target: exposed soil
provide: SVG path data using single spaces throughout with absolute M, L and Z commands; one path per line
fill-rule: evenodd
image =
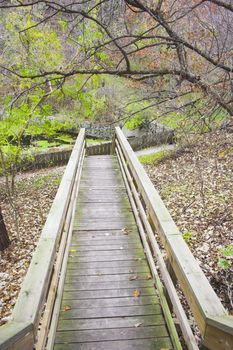
M 173 152 L 167 157 L 155 165 L 146 166 L 147 173 L 156 187 L 194 255 L 218 296 L 222 301 L 225 307 L 232 313 L 233 305 L 233 259 L 232 253 L 233 235 L 233 141 L 233 134 L 221 132 L 207 134 L 196 137 L 191 140 L 177 152 Z M 228 254 L 223 250 L 227 247 L 232 251 Z
M 4 179 L 0 177 L 0 200 L 2 212 L 11 242 L 11 246 L 1 253 L 0 258 L 0 326 L 8 321 L 15 303 L 23 280 L 30 262 L 47 215 L 52 202 L 56 194 L 57 189 L 64 171 L 64 167 L 58 167 L 22 174 L 17 176 L 15 189 L 14 202 L 17 211 L 18 217 L 19 233 L 16 232 L 15 220 L 13 218 L 13 212 L 6 193 L 4 183 Z

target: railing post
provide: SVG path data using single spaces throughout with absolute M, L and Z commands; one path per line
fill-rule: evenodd
M 116 137 L 116 133 L 114 131 L 114 134 L 112 138 L 112 144 L 110 150 L 110 154 L 113 155 L 115 154 L 115 150 L 116 142 L 115 141 Z

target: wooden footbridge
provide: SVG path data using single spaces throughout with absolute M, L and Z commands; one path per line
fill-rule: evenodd
M 77 350 L 152 350 L 185 349 L 194 350 L 206 348 L 212 350 L 233 350 L 233 317 L 228 315 L 195 260 L 159 196 L 120 129 L 116 128 L 115 138 L 112 143 L 94 147 L 91 151 L 87 151 L 85 143 L 85 129 L 81 130 L 42 233 L 13 312 L 12 320 L 0 329 L 0 350 L 18 350 Z M 183 291 L 200 332 L 203 343 L 197 345 L 190 323 L 185 314 L 176 289 L 177 285 Z

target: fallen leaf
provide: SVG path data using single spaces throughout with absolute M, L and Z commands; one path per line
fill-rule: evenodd
M 67 306 L 64 307 L 64 311 L 68 311 L 71 310 L 71 307 L 67 305 Z
M 139 277 L 136 275 L 132 275 L 134 276 L 130 276 L 129 279 L 131 281 L 133 281 L 137 279 Z
M 147 276 L 147 280 L 151 280 L 152 278 L 152 277 L 149 273 Z
M 138 289 L 135 289 L 133 293 L 134 298 L 135 297 L 139 297 L 141 293 Z
M 134 326 L 137 328 L 140 327 L 143 323 L 144 322 L 140 322 L 138 324 L 137 322 Z
M 77 252 L 77 250 L 75 249 L 70 249 L 69 251 L 70 253 Z
M 128 235 L 131 231 L 131 230 L 125 227 L 125 228 L 122 229 L 121 231 L 122 231 L 124 235 Z

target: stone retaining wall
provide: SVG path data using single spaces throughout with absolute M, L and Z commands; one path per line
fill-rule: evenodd
M 80 124 L 80 128 L 85 128 L 85 131 L 86 137 L 92 137 L 107 140 L 111 140 L 115 132 L 115 126 L 117 125 L 111 124 L 113 125 L 101 124 L 85 123 L 81 123 L 83 124 Z
M 131 146 L 134 150 L 138 150 L 149 147 L 164 144 L 171 144 L 173 141 L 174 135 L 174 131 L 171 129 L 167 127 L 156 122 L 151 122 L 139 128 L 134 130 L 130 130 L 123 128 L 123 132 L 127 138 Z
M 133 130 L 129 130 L 123 127 L 123 132 L 134 150 L 138 150 L 144 148 L 152 146 L 160 145 L 161 144 L 172 143 L 174 135 L 174 131 L 167 127 L 154 121 L 142 124 L 142 126 L 138 128 Z M 86 137 L 94 137 L 102 139 L 111 140 L 115 132 L 115 124 L 111 125 L 97 124 L 83 123 L 79 126 L 86 128 Z

